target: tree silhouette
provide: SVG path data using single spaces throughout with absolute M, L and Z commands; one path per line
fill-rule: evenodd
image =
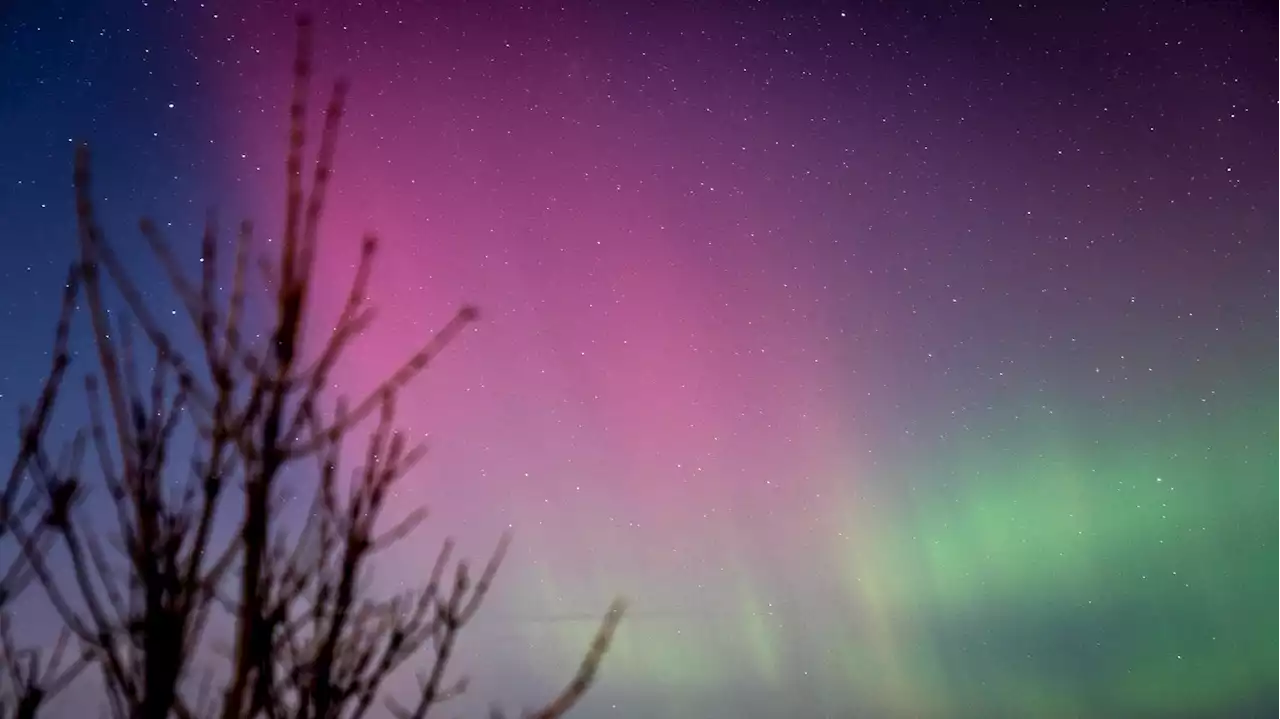
M 229 286 L 218 270 L 219 235 L 211 216 L 202 235 L 199 276 L 187 276 L 156 225 L 144 218 L 139 226 L 199 337 L 192 357 L 183 354 L 153 315 L 138 286 L 95 220 L 88 148 L 77 149 L 74 172 L 79 254 L 66 282 L 49 373 L 33 407 L 21 411 L 18 449 L 0 496 L 0 632 L 0 716 L 35 718 L 50 697 L 96 670 L 111 716 L 153 719 L 352 718 L 385 706 L 396 717 L 422 717 L 466 688 L 466 681 L 445 676 L 461 630 L 471 622 L 489 591 L 509 543 L 505 534 L 477 577 L 446 541 L 421 589 L 378 600 L 362 583 L 375 557 L 423 522 L 423 510 L 387 528 L 381 520 L 389 495 L 424 453 L 394 429 L 396 398 L 480 314 L 465 305 L 411 357 L 364 398 L 324 411 L 333 368 L 372 318 L 366 297 L 378 241 L 365 237 L 357 270 L 335 326 L 312 358 L 302 356 L 303 332 L 311 307 L 318 235 L 347 85 L 338 81 L 327 105 L 310 187 L 304 189 L 303 164 L 311 52 L 309 20 L 299 17 L 291 103 L 284 235 L 278 256 L 258 258 L 261 282 L 253 282 L 253 227 L 244 222 L 237 233 Z M 72 319 L 87 313 L 97 362 L 84 380 L 90 420 L 68 441 L 55 447 L 49 424 L 68 378 Z M 614 601 L 573 679 L 556 698 L 527 716 L 550 719 L 568 712 L 590 686 L 625 607 Z M 23 647 L 13 634 L 15 602 L 25 592 L 37 593 L 55 612 L 64 627 L 53 647 Z M 205 628 L 218 615 L 233 627 L 225 671 L 197 671 L 202 658 L 218 650 Z M 271 310 L 269 331 L 257 343 L 245 329 L 246 307 L 254 287 L 263 287 Z M 421 662 L 426 666 L 411 701 L 383 695 L 394 671 Z M 362 463 L 348 484 L 338 478 L 343 446 L 370 427 Z M 300 527 L 291 527 L 283 512 L 289 490 L 302 482 L 313 497 Z M 114 516 L 109 529 L 98 527 L 85 510 L 86 497 L 102 503 L 103 492 Z M 119 294 L 126 313 L 108 311 L 107 292 Z M 191 453 L 176 445 L 188 434 L 196 440 Z

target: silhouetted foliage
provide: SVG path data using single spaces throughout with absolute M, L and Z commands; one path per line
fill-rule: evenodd
M 303 159 L 310 67 L 309 22 L 301 17 L 291 100 L 284 235 L 278 256 L 259 260 L 273 315 L 264 341 L 255 343 L 244 328 L 251 279 L 252 226 L 238 228 L 229 291 L 218 271 L 219 237 L 211 217 L 203 233 L 199 276 L 186 275 L 155 223 L 143 219 L 141 229 L 197 333 L 196 356 L 185 356 L 157 322 L 141 291 L 95 221 L 88 148 L 77 149 L 74 174 L 80 255 L 67 279 L 48 375 L 34 406 L 21 412 L 19 446 L 0 498 L 0 549 L 11 549 L 0 575 L 0 717 L 36 717 L 48 699 L 92 669 L 101 674 L 105 703 L 114 717 L 203 719 L 360 717 L 377 705 L 400 717 L 422 717 L 465 689 L 466 681 L 445 678 L 458 637 L 486 598 L 509 543 L 506 535 L 477 577 L 446 541 L 421 589 L 384 599 L 371 598 L 361 582 L 377 555 L 412 531 L 426 516 L 421 510 L 387 529 L 379 521 L 397 483 L 424 455 L 393 428 L 397 394 L 479 315 L 466 306 L 370 394 L 327 415 L 321 408 L 339 359 L 370 321 L 367 292 L 377 241 L 366 236 L 357 270 L 336 325 L 313 359 L 301 356 L 303 329 L 311 308 L 317 239 L 347 85 L 337 82 L 327 107 L 310 187 L 304 190 Z M 70 331 L 77 310 L 88 315 L 97 364 L 84 380 L 90 421 L 63 446 L 54 447 L 48 427 L 68 376 Z M 547 719 L 564 715 L 587 691 L 624 610 L 621 601 L 611 605 L 577 673 L 559 696 L 528 716 Z M 65 626 L 54 646 L 22 648 L 12 634 L 14 601 L 25 592 L 40 592 Z M 284 473 L 313 462 L 311 507 L 297 532 L 283 522 Z M 197 670 L 198 658 L 217 649 L 205 630 L 214 613 L 223 612 L 233 628 L 225 676 Z M 350 435 L 372 425 L 362 464 L 349 484 L 339 481 L 339 458 Z M 424 662 L 416 695 L 408 699 L 383 696 L 386 681 L 398 668 Z M 111 531 L 96 528 L 83 504 L 89 498 L 115 510 Z M 123 299 L 126 320 L 107 309 L 108 288 Z M 175 446 L 184 426 L 196 439 L 194 451 Z M 224 541 L 219 524 L 236 528 Z M 138 371 L 146 353 L 150 377 Z

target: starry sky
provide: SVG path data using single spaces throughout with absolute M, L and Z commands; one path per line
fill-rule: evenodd
M 478 557 L 509 527 L 517 544 L 458 660 L 474 677 L 468 708 L 531 705 L 567 680 L 610 598 L 625 594 L 633 609 L 579 717 L 1251 717 L 1277 714 L 1277 359 L 1276 5 L 1263 2 L 619 2 L 124 0 L 8 0 L 0 18 L 0 451 L 12 452 L 16 409 L 37 387 L 75 232 L 70 177 L 73 139 L 93 143 L 103 224 L 158 306 L 173 302 L 135 230 L 138 215 L 152 215 L 193 259 L 205 210 L 215 205 L 225 226 L 252 217 L 266 242 L 280 231 L 287 93 L 296 6 L 315 12 L 319 80 L 354 80 L 323 238 L 321 318 L 335 315 L 366 230 L 384 238 L 373 293 L 380 317 L 338 372 L 342 392 L 369 388 L 467 300 L 480 304 L 486 319 L 402 398 L 402 425 L 432 442 L 431 458 L 405 482 L 398 505 L 431 504 L 434 521 L 382 564 L 374 582 L 388 588 L 421 580 L 446 533 Z

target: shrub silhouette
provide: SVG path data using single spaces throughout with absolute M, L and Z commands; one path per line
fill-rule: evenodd
M 347 85 L 337 82 L 325 111 L 311 187 L 304 190 L 303 160 L 311 54 L 309 20 L 300 16 L 291 103 L 284 236 L 278 257 L 262 260 L 271 327 L 256 344 L 243 328 L 250 288 L 251 225 L 239 227 L 228 291 L 217 269 L 220 243 L 212 217 L 205 226 L 198 277 L 185 274 L 155 224 L 143 219 L 141 229 L 199 336 L 194 356 L 185 356 L 156 321 L 137 285 L 95 221 L 88 148 L 76 150 L 74 176 L 80 254 L 67 279 L 49 373 L 34 405 L 21 412 L 19 446 L 0 497 L 0 618 L 0 716 L 36 718 L 49 699 L 94 671 L 100 673 L 105 703 L 113 717 L 203 719 L 360 717 L 383 705 L 396 717 L 424 717 L 467 685 L 445 677 L 460 631 L 474 618 L 497 573 L 510 538 L 505 535 L 477 577 L 446 541 L 421 590 L 380 600 L 368 596 L 360 581 L 376 556 L 415 528 L 426 516 L 420 510 L 390 528 L 379 522 L 389 494 L 424 454 L 393 429 L 397 394 L 480 315 L 466 306 L 370 394 L 327 415 L 321 408 L 336 363 L 371 319 L 366 297 L 377 241 L 366 236 L 355 277 L 334 329 L 313 359 L 300 355 L 303 329 L 311 307 L 317 239 Z M 71 323 L 76 311 L 88 314 L 97 362 L 84 383 L 91 419 L 67 444 L 54 447 L 49 425 L 67 380 Z M 557 697 L 527 716 L 548 719 L 566 714 L 588 689 L 624 610 L 618 600 L 607 613 L 575 676 Z M 14 634 L 15 601 L 25 592 L 35 593 L 55 610 L 64 627 L 53 646 L 24 648 Z M 315 493 L 302 526 L 292 533 L 281 514 L 282 476 L 310 462 L 319 470 L 305 475 Z M 205 628 L 217 613 L 233 626 L 228 664 L 220 675 L 196 668 L 214 649 Z M 362 464 L 349 488 L 338 481 L 340 451 L 350 436 L 372 425 Z M 412 701 L 382 695 L 391 673 L 420 659 L 427 665 Z M 104 534 L 85 517 L 85 498 L 102 503 L 104 491 L 117 525 Z M 126 320 L 106 309 L 108 289 L 123 298 Z M 190 456 L 175 445 L 182 430 L 197 438 Z M 144 354 L 155 361 L 148 378 L 138 372 Z M 218 526 L 233 516 L 235 531 L 222 538 Z

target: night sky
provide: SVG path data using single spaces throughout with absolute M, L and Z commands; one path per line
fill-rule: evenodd
M 1277 715 L 1277 276 L 1277 6 L 1267 2 L 578 2 L 256 2 L 8 0 L 0 13 L 0 452 L 11 455 L 17 405 L 35 398 L 73 240 L 72 139 L 93 144 L 103 223 L 159 307 L 176 306 L 137 235 L 137 216 L 152 214 L 191 258 L 206 209 L 216 205 L 225 226 L 253 217 L 266 240 L 280 232 L 287 95 L 296 6 L 314 10 L 319 77 L 354 80 L 324 235 L 322 313 L 336 313 L 366 229 L 383 237 L 374 296 L 380 318 L 339 373 L 343 392 L 368 388 L 468 300 L 487 314 L 402 401 L 404 426 L 431 439 L 432 455 L 406 482 L 398 505 L 431 504 L 433 523 L 382 564 L 375 583 L 387 588 L 420 582 L 446 533 L 480 557 L 509 525 L 517 544 L 458 660 L 474 677 L 468 710 L 547 699 L 572 672 L 610 598 L 625 594 L 633 608 L 579 717 L 771 719 L 775 717 L 1256 717 Z M 67 696 L 60 717 L 93 704 L 89 696 Z

